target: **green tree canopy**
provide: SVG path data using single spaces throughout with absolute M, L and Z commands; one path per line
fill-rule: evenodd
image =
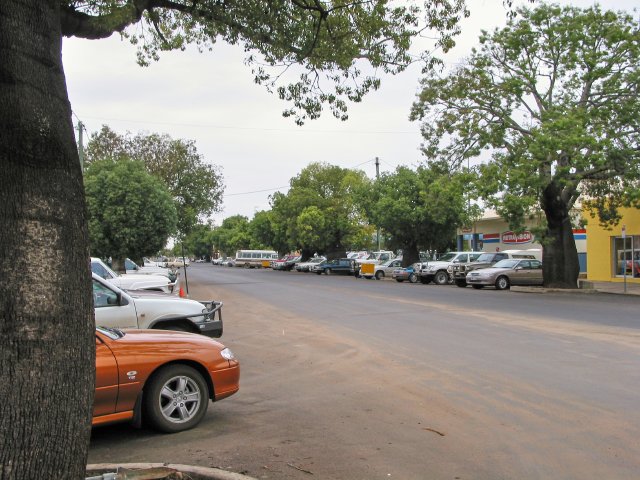
M 252 239 L 249 220 L 246 216 L 236 215 L 224 219 L 220 227 L 215 227 L 211 233 L 211 240 L 213 245 L 216 250 L 223 253 L 227 256 L 233 257 L 238 249 L 248 249 L 252 247 Z
M 197 224 L 184 239 L 184 248 L 189 255 L 192 255 L 198 258 L 210 258 L 212 251 L 212 244 L 211 235 L 212 229 L 210 225 L 204 224 Z
M 270 211 L 259 211 L 255 213 L 249 225 L 249 230 L 252 240 L 251 245 L 256 249 L 269 249 L 273 248 L 282 253 L 287 251 L 282 251 L 274 247 L 274 235 L 271 217 L 272 216 Z
M 85 187 L 89 220 L 89 229 L 90 245 L 92 255 L 104 258 L 111 257 L 115 260 L 122 260 L 127 257 L 138 260 L 145 256 L 153 255 L 165 247 L 168 238 L 175 230 L 177 217 L 175 207 L 170 194 L 162 182 L 148 173 L 141 162 L 122 160 L 115 162 L 105 160 L 93 162 L 85 173 Z
M 427 250 L 444 251 L 452 245 L 457 227 L 467 223 L 469 214 L 466 196 L 470 177 L 470 173 L 450 173 L 444 164 L 430 164 L 425 166 L 421 166 L 415 171 L 406 167 L 398 167 L 394 173 L 383 173 L 365 195 L 365 204 L 370 221 L 384 230 L 388 237 L 388 247 L 394 250 L 403 249 L 403 265 L 407 266 L 419 260 L 419 253 L 421 249 Z
M 86 165 L 98 160 L 128 158 L 143 162 L 149 172 L 163 181 L 173 196 L 178 214 L 178 233 L 182 235 L 189 233 L 202 218 L 220 210 L 224 188 L 223 178 L 217 167 L 207 163 L 197 151 L 194 140 L 174 140 L 168 135 L 138 133 L 134 135 L 128 132 L 123 135 L 118 134 L 105 125 L 100 131 L 92 135 L 86 149 Z
M 290 106 L 284 111 L 284 116 L 294 116 L 298 123 L 320 117 L 323 104 L 328 106 L 335 118 L 347 119 L 347 101 L 360 101 L 365 94 L 381 85 L 376 72 L 395 73 L 403 71 L 409 63 L 419 60 L 410 52 L 411 40 L 419 34 L 432 33 L 435 47 L 447 50 L 453 45 L 453 36 L 458 33 L 458 20 L 468 14 L 464 0 L 427 0 L 422 4 L 395 4 L 383 0 L 322 2 L 278 0 L 244 2 L 140 0 L 80 1 L 61 1 L 62 30 L 64 35 L 93 39 L 109 37 L 114 31 L 123 32 L 138 48 L 138 61 L 142 66 L 159 59 L 161 51 L 183 49 L 189 44 L 196 44 L 201 50 L 210 49 L 214 43 L 221 40 L 231 44 L 242 44 L 247 52 L 245 63 L 251 66 L 255 81 L 274 91 Z M 143 25 L 136 30 L 126 28 L 139 22 Z M 293 76 L 285 74 L 295 64 Z M 281 85 L 283 77 L 287 79 L 287 84 Z
M 422 91 L 412 110 L 412 118 L 423 119 L 424 152 L 427 157 L 445 159 L 455 164 L 481 155 L 486 148 L 492 151 L 491 161 L 481 166 L 480 192 L 516 229 L 535 209 L 543 209 L 547 221 L 543 238 L 545 285 L 575 288 L 579 267 L 572 231 L 571 210 L 579 199 L 598 210 L 600 220 L 606 224 L 617 221 L 616 206 L 623 204 L 638 204 L 638 188 L 640 176 L 640 70 L 640 34 L 637 21 L 627 13 L 602 12 L 597 6 L 584 10 L 553 5 L 541 5 L 533 10 L 521 8 L 505 28 L 481 35 L 480 45 L 462 66 L 443 76 L 430 72 L 422 82 Z
M 370 230 L 362 209 L 356 200 L 364 185 L 369 182 L 363 172 L 343 168 L 322 163 L 312 163 L 290 181 L 291 187 L 286 195 L 279 193 L 272 197 L 272 218 L 276 237 L 287 239 L 293 249 L 302 250 L 306 256 L 315 252 L 327 254 L 332 257 L 344 255 L 347 248 L 360 248 Z

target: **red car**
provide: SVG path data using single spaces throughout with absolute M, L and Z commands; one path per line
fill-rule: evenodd
M 163 432 L 176 432 L 194 428 L 205 415 L 209 401 L 218 401 L 239 391 L 239 363 L 229 349 L 212 339 L 201 335 L 173 331 L 153 330 L 126 330 L 96 328 L 96 385 L 92 425 L 96 426 L 111 423 L 129 421 L 139 425 L 142 421 Z

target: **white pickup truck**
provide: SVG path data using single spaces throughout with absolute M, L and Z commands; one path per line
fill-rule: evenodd
M 421 283 L 427 284 L 432 281 L 438 285 L 446 285 L 451 279 L 449 272 L 450 267 L 457 263 L 469 263 L 476 260 L 480 256 L 482 252 L 472 252 L 451 252 L 444 254 L 438 261 L 433 261 L 423 262 L 419 275 Z
M 93 278 L 93 295 L 96 326 L 101 326 L 121 329 L 126 328 L 175 330 L 202 334 L 210 337 L 219 338 L 223 332 L 223 327 L 221 313 L 223 303 L 212 300 L 208 301 L 198 301 L 179 297 L 160 292 L 141 290 L 124 291 L 94 273 Z
M 177 289 L 174 288 L 175 284 L 171 282 L 169 278 L 165 275 L 149 274 L 131 274 L 119 275 L 115 272 L 100 259 L 93 257 L 91 259 L 91 271 L 120 288 L 126 290 L 153 290 L 168 293 L 175 291 L 177 294 Z

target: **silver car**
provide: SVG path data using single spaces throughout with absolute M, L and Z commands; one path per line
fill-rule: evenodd
M 534 259 L 506 259 L 498 262 L 491 267 L 487 268 L 483 268 L 471 271 L 466 277 L 466 282 L 476 289 L 480 289 L 486 286 L 495 286 L 496 289 L 501 290 L 508 289 L 512 285 L 543 285 L 543 278 L 542 263 Z

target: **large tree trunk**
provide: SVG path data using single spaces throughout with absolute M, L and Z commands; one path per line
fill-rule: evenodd
M 545 287 L 560 288 L 577 288 L 577 281 L 579 273 L 579 264 L 577 252 L 567 200 L 563 198 L 562 190 L 553 182 L 544 190 L 542 200 L 542 207 L 545 213 L 547 222 L 547 230 L 544 242 L 543 273 Z
M 344 258 L 346 257 L 346 249 L 342 243 L 340 234 L 338 233 L 333 243 L 329 246 L 325 252 L 325 257 L 329 260 Z
M 407 267 L 415 263 L 420 261 L 419 252 L 416 242 L 407 245 L 403 248 L 402 263 L 402 267 Z
M 94 379 L 95 347 L 85 208 L 82 182 L 62 64 L 58 0 L 1 0 L 0 9 L 0 203 L 2 227 L 0 231 L 0 373 L 0 479 L 83 478 L 88 450 Z

